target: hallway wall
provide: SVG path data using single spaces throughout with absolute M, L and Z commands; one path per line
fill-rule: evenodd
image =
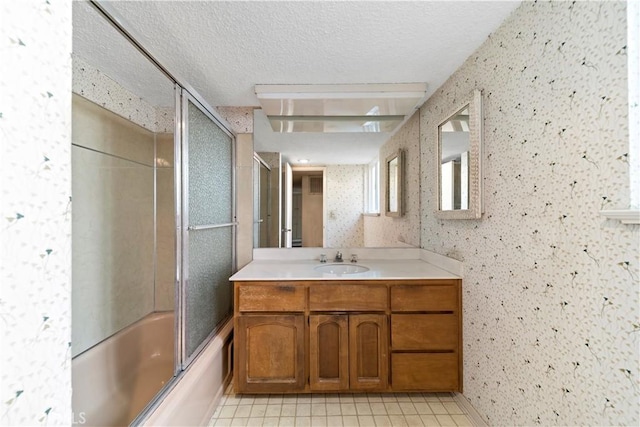
M 364 165 L 326 165 L 326 192 L 325 199 L 327 216 L 325 227 L 325 247 L 331 248 L 352 247 L 361 247 L 364 243 L 363 213 L 364 203 Z
M 464 394 L 492 425 L 636 425 L 640 424 L 638 375 L 639 347 L 639 277 L 638 254 L 639 226 L 625 226 L 598 215 L 601 209 L 627 208 L 629 201 L 627 90 L 626 13 L 624 2 L 524 2 L 421 108 L 422 204 L 421 247 L 464 261 Z M 454 106 L 474 88 L 483 89 L 484 114 L 484 190 L 485 212 L 481 220 L 438 220 L 435 216 L 437 190 L 435 186 L 437 126 Z

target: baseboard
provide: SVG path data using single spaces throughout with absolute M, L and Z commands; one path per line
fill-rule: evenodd
M 487 427 L 489 426 L 482 416 L 468 400 L 467 398 L 460 393 L 453 393 L 455 401 L 459 406 L 463 408 L 467 416 L 472 422 L 474 426 L 481 427 Z

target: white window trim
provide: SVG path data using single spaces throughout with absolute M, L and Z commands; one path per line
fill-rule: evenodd
M 365 195 L 364 199 L 365 203 L 364 210 L 364 215 L 375 216 L 380 216 L 380 170 L 379 159 L 375 157 L 367 166 L 365 170 Z
M 628 108 L 629 126 L 629 149 L 628 153 L 629 171 L 629 186 L 630 190 L 629 209 L 609 210 L 603 210 L 599 213 L 609 219 L 619 220 L 623 224 L 640 224 L 640 39 L 638 31 L 640 27 L 640 2 L 630 0 L 627 4 L 627 44 L 629 104 Z

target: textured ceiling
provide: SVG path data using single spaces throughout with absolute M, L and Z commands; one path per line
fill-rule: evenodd
M 156 107 L 165 107 L 174 105 L 174 91 L 172 82 L 97 12 L 94 8 L 84 1 L 73 1 L 73 52 L 130 91 Z
M 191 85 L 212 106 L 259 106 L 253 90 L 256 84 L 407 83 L 425 81 L 428 85 L 428 95 L 432 94 L 518 5 L 520 1 L 409 1 L 291 1 L 203 1 L 114 1 L 100 3 L 137 38 L 139 42 L 171 72 Z M 334 135 L 337 144 L 347 144 L 339 135 Z M 373 137 L 372 144 L 379 144 L 379 138 Z

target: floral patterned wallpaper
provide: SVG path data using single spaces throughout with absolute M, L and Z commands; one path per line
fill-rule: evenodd
M 524 2 L 421 108 L 422 182 L 422 248 L 465 261 L 464 295 L 464 394 L 491 425 L 640 425 L 640 398 L 639 367 L 640 324 L 639 315 L 639 225 L 623 225 L 599 216 L 600 209 L 627 207 L 629 199 L 626 27 L 624 2 Z M 484 106 L 484 191 L 485 213 L 481 220 L 438 220 L 435 216 L 437 190 L 435 186 L 437 126 L 456 102 L 475 88 L 482 89 Z
M 133 93 L 92 65 L 77 55 L 73 55 L 73 92 L 153 132 L 164 133 L 173 133 L 175 112 L 174 107 L 156 107 Z
M 326 165 L 326 194 L 325 198 L 327 215 L 325 227 L 325 246 L 332 248 L 362 247 L 364 242 L 363 219 L 362 215 L 364 204 L 364 165 Z
M 382 146 L 379 153 L 381 186 L 380 197 L 380 216 L 364 216 L 364 246 L 369 247 L 396 247 L 406 245 L 420 247 L 420 122 L 419 115 L 417 111 L 391 139 Z M 403 151 L 405 167 L 403 186 L 404 192 L 403 201 L 404 205 L 403 210 L 405 214 L 401 217 L 389 217 L 385 215 L 386 173 L 386 158 L 400 149 Z
M 0 105 L 0 133 L 2 152 L 0 156 L 0 192 L 2 202 L 0 208 L 0 349 L 0 425 L 71 425 L 71 199 L 71 1 L 24 0 L 19 2 L 0 1 L 0 50 L 1 54 Z
M 253 133 L 253 127 L 254 107 L 241 107 L 219 106 L 215 108 L 220 116 L 226 120 L 232 131 L 236 133 Z

